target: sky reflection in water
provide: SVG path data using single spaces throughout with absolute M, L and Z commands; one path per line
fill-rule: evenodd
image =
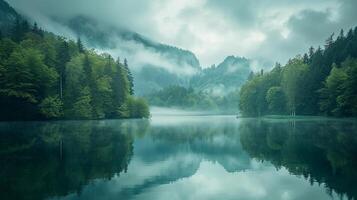
M 4 140 L 0 153 L 3 162 L 0 186 L 5 187 L 4 199 L 63 199 L 270 199 L 338 199 L 341 194 L 344 199 L 356 197 L 356 187 L 354 183 L 356 176 L 356 122 L 345 120 L 335 120 L 318 118 L 293 121 L 284 119 L 236 119 L 232 116 L 204 116 L 192 117 L 157 116 L 150 121 L 138 120 L 82 121 L 39 123 L 0 123 L 0 132 Z M 59 153 L 58 141 L 63 141 L 63 152 Z M 25 159 L 30 160 L 32 164 L 18 165 Z M 37 187 L 27 186 L 26 183 L 36 183 Z M 25 173 L 26 170 L 34 171 L 32 176 Z M 13 146 L 12 151 L 6 146 Z

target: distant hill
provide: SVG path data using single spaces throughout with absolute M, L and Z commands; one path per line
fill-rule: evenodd
M 6 2 L 2 0 L 0 0 L 0 26 L 2 34 L 3 34 L 7 35 L 11 29 L 12 25 L 15 23 L 16 19 L 17 18 L 21 16 Z
M 201 68 L 200 63 L 195 54 L 189 51 L 172 46 L 156 42 L 138 33 L 128 30 L 103 24 L 91 18 L 84 16 L 78 16 L 68 19 L 51 18 L 54 23 L 61 27 L 71 30 L 73 39 L 79 36 L 86 45 L 99 51 L 108 52 L 113 56 L 120 55 L 122 60 L 127 57 L 134 79 L 134 86 L 135 94 L 141 96 L 175 85 L 186 87 L 191 87 L 197 91 L 201 91 L 209 94 L 218 96 L 225 95 L 237 90 L 246 80 L 250 72 L 251 61 L 241 57 L 229 56 L 219 65 L 204 69 Z M 4 1 L 0 0 L 0 25 L 2 32 L 8 32 L 10 27 L 20 15 Z
M 213 66 L 209 68 L 203 70 L 198 74 L 193 77 L 190 82 L 191 87 L 195 88 L 196 90 L 203 91 L 210 94 L 218 96 L 223 96 L 235 90 L 245 83 L 251 71 L 250 64 L 250 60 L 245 58 L 232 56 L 227 56 L 224 61 L 217 66 Z
M 169 85 L 187 85 L 190 77 L 201 69 L 199 61 L 192 52 L 175 47 L 159 43 L 151 40 L 140 34 L 127 30 L 101 24 L 94 19 L 83 16 L 78 16 L 68 20 L 60 19 L 53 20 L 70 29 L 88 45 L 94 48 L 109 51 L 113 54 L 124 55 L 129 61 L 129 66 L 132 70 L 134 75 L 135 88 L 136 94 L 140 95 L 154 90 L 158 90 Z

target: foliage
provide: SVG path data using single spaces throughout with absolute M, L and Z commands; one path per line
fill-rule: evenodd
M 151 105 L 166 107 L 174 107 L 184 109 L 203 110 L 207 110 L 233 113 L 236 111 L 238 99 L 238 94 L 236 91 L 232 92 L 227 95 L 222 97 L 218 96 L 214 96 L 209 93 L 207 93 L 200 91 L 196 91 L 192 88 L 187 88 L 180 86 L 174 85 L 165 88 L 159 91 L 153 93 L 146 96 Z
M 284 67 L 277 66 L 270 72 L 264 74 L 260 73 L 251 76 L 242 88 L 240 92 L 240 99 L 239 103 L 242 114 L 246 116 L 260 116 L 265 114 L 318 115 L 322 114 L 343 117 L 353 117 L 357 116 L 357 66 L 356 62 L 357 54 L 357 27 L 353 30 L 351 29 L 346 36 L 342 33 L 333 41 L 332 35 L 326 42 L 325 49 L 317 48 L 316 52 L 312 46 L 309 50 L 310 53 L 290 59 Z
M 357 116 L 357 88 L 356 90 L 357 78 L 356 74 L 357 72 L 357 59 L 349 59 L 342 63 L 341 69 L 334 65 L 330 74 L 324 83 L 324 87 L 321 89 L 319 91 L 321 95 L 320 107 L 322 112 L 329 115 L 340 116 Z
M 286 100 L 285 94 L 282 88 L 278 86 L 274 86 L 276 87 L 272 87 L 267 91 L 266 98 L 267 104 L 268 102 L 269 112 L 275 113 L 273 112 L 275 112 L 279 114 L 283 114 L 284 113 L 286 109 L 284 105 Z
M 63 105 L 62 101 L 57 97 L 59 96 L 54 97 L 50 96 L 44 99 L 39 106 L 41 114 L 47 118 L 50 119 L 55 118 L 59 118 L 63 116 Z
M 19 18 L 14 25 L 13 31 L 6 37 L 0 39 L 0 107 L 1 111 L 0 120 L 15 120 L 54 119 L 62 118 L 69 119 L 91 119 L 118 118 L 122 117 L 117 111 L 124 104 L 130 105 L 127 110 L 130 114 L 126 117 L 140 118 L 149 116 L 148 105 L 142 100 L 131 97 L 133 90 L 132 77 L 127 62 L 123 64 L 115 60 L 108 54 L 98 54 L 92 50 L 87 50 L 79 39 L 75 42 L 44 31 L 38 27 L 36 22 L 32 28 L 26 21 Z

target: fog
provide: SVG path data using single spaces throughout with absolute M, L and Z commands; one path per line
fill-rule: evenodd
M 105 0 L 99 2 L 95 0 L 63 0 L 59 1 L 53 0 L 8 0 L 9 3 L 22 13 L 37 21 L 46 28 L 57 33 L 58 25 L 48 18 L 59 17 L 69 19 L 79 15 L 87 16 L 97 19 L 100 23 L 132 30 L 158 42 L 168 44 L 190 50 L 196 54 L 204 67 L 210 66 L 221 61 L 228 55 L 244 56 L 264 63 L 268 62 L 272 63 L 277 62 L 285 63 L 287 59 L 304 52 L 311 46 L 323 45 L 325 39 L 333 32 L 338 33 L 341 28 L 348 29 L 355 25 L 357 0 L 321 0 L 311 1 L 305 0 L 299 1 L 285 0 L 260 1 L 204 0 L 193 1 L 185 0 L 180 1 L 174 0 L 160 1 L 126 0 Z M 64 32 L 68 34 L 68 30 L 60 30 Z

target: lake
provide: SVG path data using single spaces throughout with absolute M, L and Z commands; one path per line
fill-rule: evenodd
M 85 200 L 152 199 L 167 200 L 203 200 L 211 199 L 228 200 L 233 199 L 296 200 L 357 199 L 357 121 L 319 118 L 279 119 L 268 118 L 258 119 L 237 119 L 233 116 L 173 116 L 155 116 L 150 120 L 61 121 L 45 122 L 0 122 L 0 199 L 7 200 L 19 199 L 40 200 L 44 199 L 63 200 L 81 199 Z

